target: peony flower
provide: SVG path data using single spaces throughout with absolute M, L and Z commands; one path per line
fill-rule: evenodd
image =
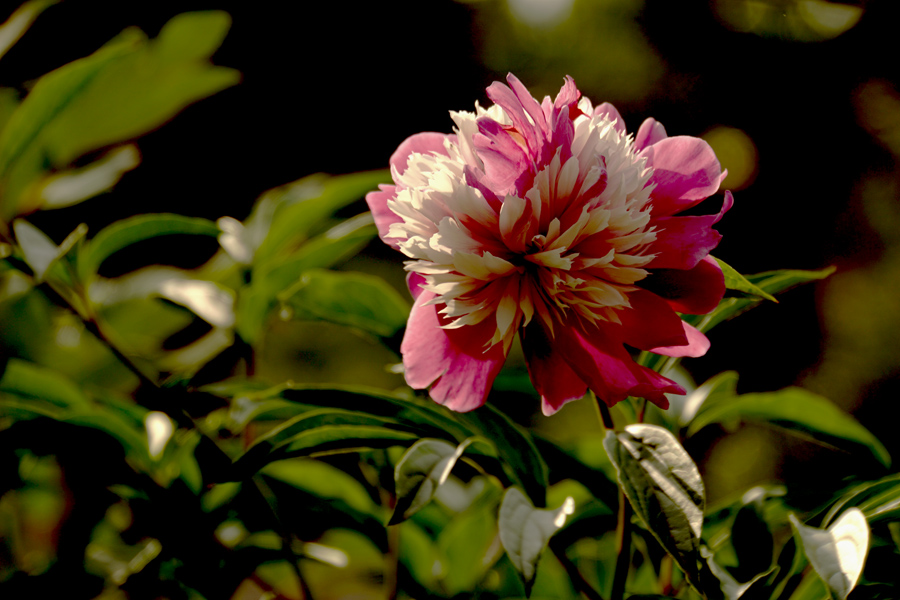
M 719 213 L 706 216 L 675 216 L 715 193 L 724 176 L 714 152 L 702 139 L 668 136 L 660 123 L 648 118 L 632 139 L 613 105 L 592 106 L 568 76 L 555 100 L 537 101 L 511 73 L 505 85 L 496 81 L 486 91 L 494 105 L 485 110 L 476 103 L 474 112 L 451 112 L 455 134 L 419 133 L 404 141 L 389 160 L 394 182 L 366 195 L 382 240 L 407 256 L 408 283 L 415 300 L 401 348 L 407 384 L 417 389 L 429 388 L 432 399 L 459 412 L 481 407 L 518 331 L 531 379 L 540 396 L 546 416 L 591 390 L 610 406 L 630 396 L 644 397 L 665 409 L 667 393 L 685 394 L 680 385 L 634 362 L 627 347 L 673 356 L 701 356 L 710 345 L 703 334 L 681 320 L 676 311 L 701 315 L 715 308 L 725 292 L 722 272 L 709 254 L 722 237 L 711 228 L 733 204 L 729 191 Z

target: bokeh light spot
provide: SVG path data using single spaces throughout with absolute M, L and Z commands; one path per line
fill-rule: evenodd
M 756 147 L 751 138 L 743 131 L 736 128 L 724 126 L 716 126 L 701 137 L 713 148 L 723 168 L 728 170 L 728 175 L 721 185 L 721 189 L 738 190 L 748 187 L 756 177 L 758 162 L 758 155 Z
M 564 21 L 571 15 L 571 11 L 574 0 L 508 0 L 509 10 L 516 19 L 530 26 L 538 28 L 547 28 L 552 27 Z

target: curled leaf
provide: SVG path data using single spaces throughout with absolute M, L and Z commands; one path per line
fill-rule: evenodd
M 808 559 L 818 575 L 839 598 L 846 599 L 857 583 L 862 572 L 868 550 L 870 533 L 867 521 L 862 511 L 855 507 L 848 510 L 826 530 L 822 530 L 804 525 L 792 514 L 788 517 L 800 540 Z
M 395 478 L 397 502 L 389 525 L 395 525 L 407 519 L 428 503 L 441 485 L 445 482 L 456 462 L 472 439 L 465 441 L 456 447 L 444 441 L 433 439 L 422 439 L 413 444 L 405 453 L 395 468 Z

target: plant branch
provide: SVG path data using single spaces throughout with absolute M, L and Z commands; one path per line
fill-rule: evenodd
M 565 570 L 569 578 L 576 590 L 581 593 L 590 600 L 605 600 L 591 585 L 585 578 L 574 563 L 566 556 L 563 548 L 561 548 L 551 540 L 550 548 Z
M 631 563 L 631 533 L 630 529 L 631 507 L 628 500 L 620 489 L 619 494 L 619 507 L 617 527 L 616 531 L 617 555 L 611 594 L 611 600 L 623 600 L 626 582 Z
M 591 394 L 595 401 L 594 403 L 601 423 L 605 430 L 614 431 L 615 428 L 609 408 L 604 401 L 599 398 L 592 391 Z

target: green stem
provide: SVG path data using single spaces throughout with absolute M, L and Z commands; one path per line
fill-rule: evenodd
M 611 594 L 611 600 L 623 600 L 626 582 L 631 563 L 631 533 L 630 529 L 631 507 L 628 500 L 620 489 L 619 494 L 619 508 L 616 534 L 617 548 L 617 556 Z
M 576 590 L 584 595 L 589 600 L 605 600 L 591 585 L 583 576 L 576 565 L 567 557 L 563 549 L 556 546 L 551 539 L 550 548 L 553 553 L 566 571 L 569 578 Z
M 614 431 L 615 428 L 609 408 L 601 399 L 591 392 L 594 399 L 594 404 L 598 414 L 601 424 L 605 430 Z

